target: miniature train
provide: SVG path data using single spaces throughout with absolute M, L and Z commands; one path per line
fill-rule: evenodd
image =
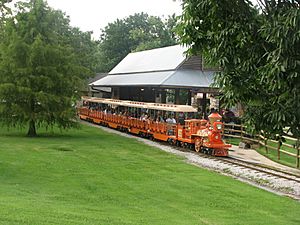
M 221 116 L 217 113 L 213 113 L 208 116 L 208 120 L 202 119 L 194 119 L 198 111 L 191 106 L 183 105 L 177 105 L 128 101 L 112 99 L 106 99 L 90 97 L 82 97 L 82 103 L 78 108 L 78 112 L 80 119 L 104 126 L 116 129 L 149 138 L 164 141 L 179 146 L 188 147 L 196 151 L 215 156 L 228 156 L 228 150 L 231 146 L 222 140 L 223 124 L 221 121 Z

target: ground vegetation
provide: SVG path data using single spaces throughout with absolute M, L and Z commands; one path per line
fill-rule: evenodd
M 211 171 L 187 164 L 183 158 L 162 151 L 153 147 L 147 146 L 131 138 L 127 138 L 105 132 L 97 128 L 83 126 L 80 130 L 76 129 L 61 133 L 57 128 L 51 133 L 41 130 L 39 138 L 29 139 L 23 136 L 23 131 L 0 129 L 0 200 L 0 224 L 151 224 L 231 224 L 274 224 L 300 224 L 299 215 L 300 206 L 297 201 L 268 192 Z

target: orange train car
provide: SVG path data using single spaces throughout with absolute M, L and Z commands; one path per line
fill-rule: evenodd
M 179 146 L 188 147 L 196 151 L 215 156 L 228 156 L 228 150 L 231 146 L 225 143 L 222 138 L 223 124 L 221 121 L 221 117 L 218 113 L 214 113 L 209 116 L 209 120 L 198 119 L 194 119 L 198 111 L 191 106 L 140 102 L 121 100 L 96 98 L 94 97 L 82 97 L 82 103 L 78 108 L 78 112 L 80 119 L 101 125 L 138 135 L 148 138 L 168 142 Z

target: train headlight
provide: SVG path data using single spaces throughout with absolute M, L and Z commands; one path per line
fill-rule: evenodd
M 217 124 L 217 129 L 220 130 L 222 129 L 222 124 Z

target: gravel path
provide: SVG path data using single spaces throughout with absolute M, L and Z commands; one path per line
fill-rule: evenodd
M 111 133 L 117 134 L 128 138 L 132 138 L 140 141 L 147 145 L 155 147 L 169 153 L 175 154 L 182 157 L 186 159 L 186 162 L 194 165 L 214 171 L 218 172 L 225 175 L 230 176 L 241 181 L 274 193 L 279 195 L 288 196 L 295 199 L 300 200 L 300 183 L 295 181 L 290 181 L 283 178 L 280 178 L 268 175 L 266 173 L 260 172 L 247 168 L 241 166 L 233 165 L 225 161 L 223 162 L 218 159 L 203 157 L 202 156 L 192 152 L 188 152 L 180 151 L 173 147 L 168 145 L 161 144 L 161 143 L 142 138 L 132 135 L 120 132 L 119 131 L 85 122 L 81 122 L 94 127 L 100 128 L 105 131 Z

